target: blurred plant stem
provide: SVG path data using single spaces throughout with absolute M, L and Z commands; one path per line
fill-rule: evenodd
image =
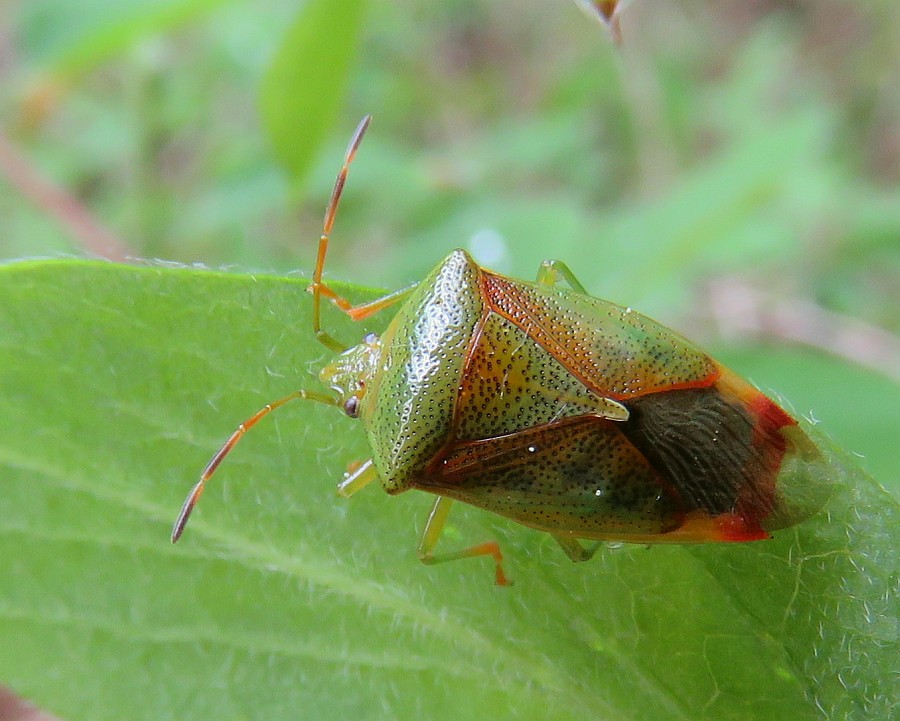
M 4 687 L 0 686 L 0 721 L 59 721 L 55 717 L 40 710 L 23 700 Z
M 92 255 L 111 260 L 125 262 L 129 256 L 128 246 L 98 220 L 76 197 L 44 176 L 27 155 L 19 150 L 4 132 L 0 131 L 0 172 L 15 189 L 40 209 L 55 219 L 81 248 Z
M 807 346 L 863 366 L 900 383 L 900 339 L 883 329 L 859 319 L 828 310 L 804 298 L 777 298 L 733 277 L 717 279 L 708 285 L 708 297 L 700 304 L 714 322 L 720 336 L 729 339 L 753 339 L 783 341 Z

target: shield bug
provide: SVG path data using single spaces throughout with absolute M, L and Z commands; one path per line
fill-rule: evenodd
M 241 424 L 209 463 L 186 500 L 171 535 L 177 541 L 210 476 L 245 433 L 270 412 L 296 398 L 340 407 L 349 417 L 362 419 L 373 457 L 357 466 L 337 487 L 347 497 L 377 479 L 390 495 L 418 488 L 436 496 L 418 546 L 418 556 L 425 564 L 489 554 L 496 562 L 496 582 L 506 584 L 500 548 L 494 540 L 450 553 L 434 553 L 453 500 L 471 504 L 550 534 L 573 561 L 587 560 L 597 547 L 582 546 L 582 540 L 650 543 L 741 542 L 768 538 L 771 531 L 792 525 L 814 513 L 823 501 L 807 487 L 822 476 L 823 455 L 790 415 L 765 395 L 675 332 L 632 310 L 588 295 L 571 271 L 560 261 L 544 261 L 534 282 L 510 279 L 481 267 L 463 250 L 452 251 L 421 283 L 356 307 L 322 281 L 327 246 L 348 170 L 370 120 L 366 116 L 352 137 L 327 208 L 312 282 L 314 335 L 338 356 L 320 371 L 320 379 L 332 392 L 300 390 L 270 404 Z M 322 298 L 357 321 L 392 306 L 400 307 L 382 335 L 369 334 L 349 349 L 321 327 Z

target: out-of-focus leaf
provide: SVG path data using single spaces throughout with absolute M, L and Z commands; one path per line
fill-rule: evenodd
M 619 212 L 610 218 L 600 237 L 578 253 L 586 259 L 576 263 L 608 281 L 598 291 L 619 299 L 671 299 L 685 294 L 686 272 L 694 277 L 708 267 L 740 269 L 751 264 L 771 263 L 797 253 L 797 238 L 786 219 L 793 210 L 786 205 L 793 198 L 788 191 L 798 174 L 807 176 L 817 167 L 814 160 L 824 129 L 818 117 L 798 116 L 772 127 L 727 152 L 719 153 L 687 176 L 663 198 Z
M 270 140 L 279 160 L 296 179 L 302 178 L 309 169 L 317 149 L 330 130 L 345 91 L 348 76 L 361 28 L 365 5 L 365 0 L 308 0 L 300 11 L 294 24 L 288 29 L 263 82 L 261 94 L 261 111 Z
M 470 561 L 429 568 L 417 563 L 413 546 L 429 499 L 414 493 L 392 498 L 372 489 L 344 502 L 333 491 L 348 462 L 367 457 L 362 429 L 333 408 L 298 402 L 257 427 L 219 469 L 179 546 L 168 544 L 169 526 L 197 472 L 235 425 L 266 402 L 299 387 L 317 387 L 316 372 L 326 355 L 310 334 L 310 298 L 298 280 L 70 261 L 9 265 L 0 269 L 0 574 L 0 681 L 70 721 L 205 719 L 455 718 L 536 719 L 726 720 L 885 719 L 890 716 L 897 645 L 896 593 L 898 538 L 897 500 L 836 454 L 834 496 L 820 515 L 763 543 L 683 547 L 629 547 L 601 552 L 591 563 L 572 565 L 549 537 L 474 509 L 456 507 L 441 548 L 498 537 L 516 585 L 496 589 L 489 564 Z M 338 337 L 353 340 L 367 331 L 326 307 L 325 323 Z
M 171 0 L 160 2 L 117 2 L 113 0 L 96 0 L 91 2 L 39 8 L 37 12 L 43 12 L 46 16 L 32 19 L 32 25 L 40 28 L 42 37 L 53 39 L 37 50 L 37 59 L 43 66 L 43 71 L 52 83 L 71 82 L 73 78 L 93 68 L 143 39 L 185 24 L 234 0 Z

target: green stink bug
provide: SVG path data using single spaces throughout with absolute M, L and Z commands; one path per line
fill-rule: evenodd
M 390 495 L 416 488 L 437 495 L 417 549 L 425 564 L 486 554 L 495 558 L 497 583 L 506 584 L 499 545 L 493 541 L 452 553 L 433 553 L 453 500 L 463 501 L 551 534 L 573 561 L 587 560 L 594 552 L 578 539 L 649 543 L 765 540 L 771 531 L 792 525 L 816 512 L 822 501 L 804 490 L 805 480 L 822 477 L 823 456 L 794 419 L 772 400 L 676 333 L 628 308 L 589 296 L 569 269 L 559 261 L 544 261 L 534 282 L 514 280 L 480 267 L 464 250 L 454 250 L 420 283 L 361 306 L 353 306 L 322 282 L 327 247 L 348 170 L 371 118 L 365 117 L 352 137 L 326 211 L 313 278 L 313 330 L 318 340 L 340 355 L 320 371 L 320 380 L 335 393 L 300 390 L 264 407 L 240 426 L 213 457 L 186 500 L 171 535 L 177 541 L 210 476 L 243 435 L 269 412 L 297 398 L 341 407 L 349 417 L 362 419 L 373 454 L 338 485 L 339 494 L 349 496 L 377 478 Z M 348 348 L 321 328 L 322 297 L 357 321 L 395 304 L 401 305 L 383 335 L 368 334 L 359 345 Z

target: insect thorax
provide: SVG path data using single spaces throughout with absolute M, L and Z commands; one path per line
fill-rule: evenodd
M 444 442 L 452 426 L 455 403 L 473 332 L 484 312 L 484 304 L 479 289 L 480 269 L 465 251 L 457 250 L 447 256 L 419 285 L 391 322 L 383 336 L 379 368 L 370 378 L 360 413 L 366 427 L 373 454 L 373 460 L 386 492 L 395 493 L 407 490 Z

